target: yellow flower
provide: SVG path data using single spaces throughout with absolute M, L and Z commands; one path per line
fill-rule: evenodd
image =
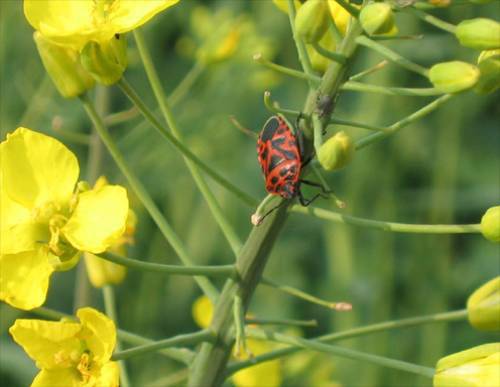
M 436 372 L 433 381 L 433 387 L 491 387 L 500 385 L 500 343 L 492 343 L 479 346 L 447 356 L 439 360 L 436 367 Z
M 41 369 L 33 381 L 32 387 L 76 386 L 101 387 L 119 387 L 119 371 L 117 363 L 110 361 L 116 342 L 116 329 L 112 320 L 92 308 L 82 308 L 77 311 L 77 316 L 80 322 L 66 321 L 53 322 L 41 320 L 23 319 L 17 319 L 9 331 L 15 341 L 22 346 L 29 356 L 36 362 L 36 366 Z
M 125 33 L 139 27 L 147 22 L 158 13 L 180 1 L 178 0 L 80 0 L 76 1 L 56 0 L 24 0 L 24 14 L 30 24 L 44 36 L 61 45 L 68 45 L 80 51 L 87 42 L 107 43 L 117 34 Z
M 264 386 L 269 387 L 280 386 L 282 378 L 281 364 L 278 359 L 273 361 L 265 362 L 242 370 L 236 373 L 233 377 L 234 384 L 238 387 L 257 387 Z M 213 316 L 213 305 L 207 296 L 201 296 L 193 303 L 192 312 L 194 320 L 200 327 L 205 328 L 209 326 Z M 247 350 L 254 355 L 259 355 L 275 349 L 275 346 L 268 342 L 254 339 L 246 339 Z
M 56 270 L 68 270 L 78 262 L 80 251 L 99 253 L 107 249 L 124 232 L 128 206 L 126 190 L 119 186 L 108 186 L 83 192 L 74 192 L 79 173 L 78 162 L 74 154 L 58 141 L 48 136 L 23 128 L 18 128 L 15 132 L 7 135 L 7 139 L 0 144 L 1 161 L 0 166 L 0 196 L 1 200 L 0 229 L 0 299 L 20 309 L 32 309 L 44 303 L 51 274 Z
M 87 272 L 90 281 L 94 287 L 101 287 L 110 284 L 118 284 L 122 282 L 127 274 L 127 267 L 100 258 L 93 254 L 89 253 L 85 253 L 84 255 Z M 137 218 L 133 210 L 129 209 L 126 224 L 126 229 L 122 236 L 115 241 L 109 248 L 108 250 L 122 255 L 126 255 L 126 245 L 133 244 L 134 240 L 133 235 L 134 235 L 137 222 Z M 93 189 L 109 185 L 105 177 L 101 176 L 97 181 Z
M 345 35 L 351 16 L 347 11 L 334 0 L 328 0 L 328 4 L 330 11 L 331 16 L 334 21 L 337 28 L 342 35 Z M 354 4 L 354 6 L 359 7 L 358 5 Z
M 474 291 L 467 301 L 468 318 L 471 325 L 477 329 L 482 330 L 492 330 L 500 331 L 500 276 L 497 276 Z

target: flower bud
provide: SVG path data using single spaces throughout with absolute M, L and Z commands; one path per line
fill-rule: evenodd
M 124 35 L 117 35 L 106 43 L 88 42 L 82 50 L 80 59 L 83 66 L 94 78 L 97 81 L 105 85 L 111 85 L 115 83 L 120 79 L 127 66 L 127 43 Z
M 397 33 L 397 29 L 395 25 L 393 13 L 390 5 L 386 3 L 372 3 L 362 8 L 359 18 L 362 28 L 370 35 L 385 34 L 393 34 Z
M 332 61 L 319 53 L 310 45 L 305 45 L 308 52 L 311 63 L 313 69 L 323 74 L 326 70 L 328 66 Z M 334 39 L 331 33 L 325 33 L 319 42 L 320 46 L 330 51 L 334 52 L 336 48 L 336 44 Z
M 334 0 L 328 0 L 328 5 L 330 12 L 332 18 L 339 32 L 343 35 L 345 35 L 351 16 L 349 12 L 347 11 Z M 354 7 L 359 8 L 358 4 L 353 4 Z
M 486 283 L 472 293 L 467 302 L 468 317 L 470 324 L 478 330 L 495 331 L 500 331 L 500 276 L 498 276 Z
M 328 171 L 331 171 L 339 169 L 343 167 L 352 159 L 354 152 L 354 145 L 350 136 L 349 136 L 342 131 L 337 133 L 323 144 L 320 148 L 318 154 L 318 160 L 324 169 Z
M 436 372 L 433 379 L 433 387 L 472 387 L 495 386 L 500 385 L 500 372 L 498 371 L 500 366 L 500 343 L 491 343 L 482 345 L 463 351 L 447 356 L 439 360 L 436 367 Z
M 466 47 L 485 50 L 500 48 L 500 23 L 494 20 L 485 18 L 477 18 L 473 19 L 465 20 L 458 24 L 456 28 L 455 34 L 461 45 Z
M 490 208 L 486 211 L 481 220 L 480 228 L 481 232 L 485 238 L 493 242 L 500 242 L 500 206 L 497 206 Z
M 479 55 L 478 60 L 478 66 L 480 71 L 480 75 L 479 80 L 474 90 L 479 94 L 488 94 L 493 92 L 497 90 L 500 86 L 500 48 L 495 50 L 490 50 L 484 51 Z
M 53 43 L 38 32 L 35 32 L 33 36 L 40 56 L 43 64 L 45 68 L 61 95 L 66 98 L 75 97 L 82 94 L 93 87 L 94 81 L 81 65 L 78 60 L 78 54 L 76 50 L 60 46 Z
M 328 27 L 328 13 L 326 0 L 309 0 L 303 4 L 297 12 L 295 20 L 295 29 L 297 34 L 307 43 L 314 43 L 319 41 L 325 33 Z
M 478 81 L 480 73 L 477 67 L 469 63 L 458 61 L 452 61 L 435 64 L 429 71 L 429 78 L 434 87 L 444 93 L 457 93 L 473 87 Z

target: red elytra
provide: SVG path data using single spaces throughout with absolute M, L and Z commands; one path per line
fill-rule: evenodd
M 269 193 L 283 197 L 285 199 L 291 199 L 300 193 L 300 181 L 299 179 L 302 166 L 300 149 L 297 137 L 292 131 L 287 122 L 281 116 L 272 116 L 265 124 L 258 138 L 257 144 L 258 160 L 265 178 L 266 189 Z

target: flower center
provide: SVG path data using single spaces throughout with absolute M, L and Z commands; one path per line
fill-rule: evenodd
M 91 356 L 90 352 L 86 351 L 82 353 L 82 354 L 76 368 L 80 373 L 82 377 L 83 383 L 87 383 L 91 377 L 92 376 L 90 371 L 91 365 Z
M 115 0 L 94 0 L 94 16 L 96 20 L 98 23 L 102 23 L 106 22 L 109 16 L 113 11 L 113 8 L 115 8 L 117 3 L 119 3 Z

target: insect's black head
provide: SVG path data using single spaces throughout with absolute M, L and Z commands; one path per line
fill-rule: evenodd
M 285 199 L 291 199 L 296 196 L 297 192 L 297 184 L 294 183 L 290 181 L 282 185 L 280 192 L 280 196 L 284 198 Z

